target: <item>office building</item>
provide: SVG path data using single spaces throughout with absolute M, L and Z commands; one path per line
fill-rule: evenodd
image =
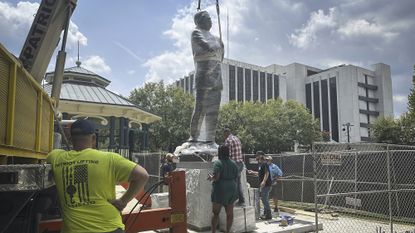
M 286 91 L 286 82 L 285 77 L 275 73 L 265 67 L 250 64 L 228 59 L 224 59 L 222 66 L 222 73 L 223 89 L 221 95 L 221 105 L 230 101 L 258 101 L 265 102 L 269 99 L 277 99 L 278 97 L 284 100 L 287 100 Z M 176 81 L 176 86 L 179 86 L 189 93 L 195 94 L 194 85 L 194 72 L 191 72 L 186 76 Z
M 302 103 L 308 108 L 315 118 L 320 120 L 321 131 L 330 132 L 330 140 L 338 142 L 351 142 L 370 141 L 370 125 L 380 116 L 393 117 L 393 105 L 390 66 L 382 63 L 372 65 L 372 70 L 352 65 L 340 65 L 324 70 L 301 64 L 295 63 L 285 66 L 275 64 L 263 67 L 237 61 L 225 59 L 222 65 L 222 76 L 224 87 L 222 93 L 222 104 L 233 100 L 240 101 L 258 101 L 265 102 L 269 99 L 279 97 L 284 100 L 291 99 Z M 194 94 L 194 72 L 177 81 L 176 85 L 181 87 L 186 91 Z

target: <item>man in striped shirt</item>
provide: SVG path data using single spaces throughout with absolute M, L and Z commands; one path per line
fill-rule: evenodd
M 232 134 L 231 130 L 229 128 L 225 128 L 224 131 L 225 140 L 224 144 L 228 147 L 229 147 L 230 153 L 230 159 L 234 160 L 238 168 L 237 188 L 238 190 L 238 201 L 237 205 L 243 206 L 245 205 L 245 201 L 242 189 L 241 182 L 241 173 L 243 170 L 245 165 L 243 160 L 241 143 L 239 139 L 239 138 Z

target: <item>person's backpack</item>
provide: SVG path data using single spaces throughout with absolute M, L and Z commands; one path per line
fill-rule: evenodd
M 270 171 L 272 180 L 274 180 L 278 177 L 281 177 L 283 174 L 281 170 L 276 164 L 272 163 L 269 166 Z

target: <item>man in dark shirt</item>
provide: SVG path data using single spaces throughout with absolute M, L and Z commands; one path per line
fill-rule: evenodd
M 266 162 L 265 157 L 265 153 L 259 150 L 256 154 L 256 159 L 258 162 L 259 168 L 258 172 L 250 170 L 249 169 L 247 173 L 257 175 L 259 180 L 260 186 L 260 190 L 261 200 L 263 204 L 264 208 L 264 215 L 260 217 L 261 219 L 266 220 L 272 219 L 272 216 L 269 201 L 269 194 L 271 187 L 272 184 L 271 177 L 268 164 Z
M 168 176 L 170 172 L 174 170 L 173 161 L 174 155 L 170 153 L 167 153 L 165 157 L 165 161 L 162 166 L 161 169 L 161 177 L 166 177 Z M 162 190 L 162 192 L 168 192 L 168 185 L 163 185 Z

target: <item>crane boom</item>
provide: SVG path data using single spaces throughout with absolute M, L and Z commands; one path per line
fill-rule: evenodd
M 60 35 L 65 26 L 68 17 L 66 12 L 72 12 L 76 6 L 77 0 L 42 0 L 21 52 L 19 58 L 22 62 L 25 69 L 29 71 L 36 81 L 40 83 L 44 77 L 48 65 L 55 49 L 58 44 Z

